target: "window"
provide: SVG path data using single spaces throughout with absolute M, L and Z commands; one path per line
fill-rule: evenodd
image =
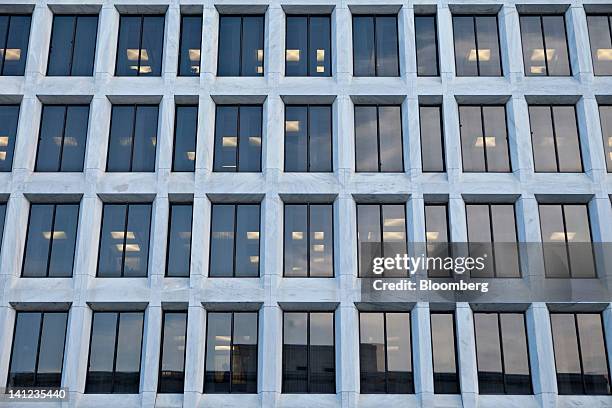
M 92 76 L 93 72 L 96 44 L 98 17 L 97 15 L 59 15 L 55 14 L 53 19 L 53 23 L 47 71 L 47 76 Z
M 163 326 L 160 361 L 160 368 L 158 384 L 158 393 L 178 393 L 182 394 L 184 390 L 185 363 L 187 325 L 187 312 L 176 312 L 164 311 L 163 316 Z
M 430 314 L 433 363 L 434 393 L 439 394 L 456 394 L 460 393 L 460 388 L 457 359 L 456 354 L 455 321 L 453 312 L 436 312 Z
M 25 245 L 22 277 L 71 277 L 73 272 L 73 266 L 79 210 L 79 204 L 32 204 L 30 208 L 28 231 Z
M 258 345 L 258 314 L 254 312 L 207 312 L 207 330 L 204 387 L 204 393 L 257 393 Z
M 214 165 L 213 172 L 261 172 L 262 123 L 262 105 L 218 105 L 216 111 Z
M 437 29 L 436 14 L 432 15 L 415 15 L 415 35 L 416 49 L 417 71 L 417 76 L 439 76 L 438 50 L 437 35 Z
M 320 394 L 336 392 L 335 381 L 334 312 L 284 312 L 283 317 L 283 360 L 282 393 L 315 393 Z
M 3 236 L 5 223 L 5 218 L 7 206 L 7 203 L 0 203 L 0 246 L 1 248 Z
M 332 161 L 332 110 L 330 105 L 286 105 L 285 110 L 285 156 L 284 160 L 286 172 L 332 172 Z
M 117 76 L 161 76 L 165 17 L 162 15 L 121 15 L 120 20 L 118 45 L 117 48 L 117 60 L 115 74 Z
M 428 257 L 434 257 L 445 258 L 451 256 L 450 237 L 448 226 L 448 210 L 446 204 L 425 204 L 425 211 L 426 247 Z M 434 263 L 428 270 L 428 277 L 452 277 L 452 272 L 444 269 L 438 263 Z
M 144 316 L 144 312 L 93 312 L 88 368 L 85 389 L 85 393 L 96 394 L 138 394 L 140 383 L 140 367 Z
M 198 76 L 200 73 L 201 49 L 202 31 L 202 15 L 181 15 L 181 33 L 179 53 L 179 63 L 178 76 Z
M 550 278 L 596 278 L 593 249 L 591 243 L 591 235 L 588 210 L 587 205 L 581 204 L 540 204 L 539 208 L 541 232 L 544 251 L 544 259 L 546 276 Z
M 396 15 L 353 15 L 353 76 L 375 76 L 388 77 L 399 76 L 399 63 L 397 17 Z
M 28 47 L 31 19 L 30 15 L 0 15 L 0 75 L 5 76 L 23 76 L 24 74 Z
M 219 21 L 219 39 L 217 76 L 263 76 L 264 72 L 264 15 L 221 15 Z
M 291 16 L 286 17 L 286 53 L 285 76 L 331 76 L 331 27 L 330 16 L 325 15 Z
M 482 106 L 460 105 L 459 114 L 462 150 L 463 172 L 510 172 L 510 164 L 506 122 L 506 115 L 505 106 Z
M 472 269 L 471 277 L 486 277 L 517 278 L 521 276 L 520 270 L 514 204 L 466 204 L 468 239 L 468 247 L 470 255 L 475 258 L 483 256 L 484 270 Z
M 571 69 L 568 54 L 568 47 L 565 28 L 565 19 L 563 15 L 520 15 L 520 26 L 522 37 L 522 43 L 525 75 L 530 76 L 571 76 Z
M 595 75 L 612 75 L 612 35 L 610 27 L 610 15 L 587 15 L 587 22 L 589 33 L 592 61 Z
M 173 155 L 172 171 L 177 172 L 195 172 L 196 146 L 198 119 L 198 105 L 177 105 L 175 112 L 174 150 Z
M 212 204 L 212 213 L 209 276 L 214 277 L 259 277 L 260 226 L 260 204 Z
M 83 168 L 88 127 L 89 105 L 44 105 L 42 111 L 35 171 L 42 172 L 82 172 Z
M 103 211 L 97 277 L 146 277 L 147 275 L 151 213 L 151 204 L 104 204 Z
M 285 204 L 284 209 L 284 277 L 334 277 L 333 256 L 333 204 Z
M 532 394 L 530 370 L 526 329 L 524 314 L 520 313 L 474 313 L 474 318 L 479 388 L 480 394 Z
M 442 116 L 442 107 L 438 105 L 420 105 L 419 111 L 421 147 L 422 169 L 423 172 L 445 172 L 444 144 L 444 140 Z
M 167 260 L 166 277 L 189 277 L 190 269 L 191 250 L 192 228 L 192 220 L 193 206 L 190 204 L 185 204 L 171 203 L 169 215 L 169 230 L 167 256 Z
M 497 15 L 453 15 L 453 23 L 455 58 L 455 67 L 457 76 L 503 76 L 500 51 L 498 33 L 498 22 Z
M 107 166 L 107 172 L 153 172 L 155 167 L 157 136 L 158 105 L 114 105 L 112 109 Z
M 64 312 L 17 312 L 16 316 L 12 349 L 7 387 L 60 387 L 62 374 L 65 341 L 68 313 Z
M 404 204 L 357 204 L 357 229 L 359 276 L 372 276 L 373 258 L 378 257 L 394 257 L 398 255 L 402 256 L 407 253 L 406 228 L 406 210 Z M 384 276 L 405 276 L 407 271 L 391 269 L 386 269 Z
M 605 343 L 605 339 L 601 315 L 597 313 L 551 313 L 551 321 L 556 370 L 558 392 L 562 395 L 579 395 L 583 394 L 596 395 L 600 394 L 605 395 L 610 394 L 610 377 Z
M 19 105 L 0 105 L 0 172 L 10 172 L 12 168 L 12 163 L 19 116 Z
M 602 134 L 604 143 L 604 147 L 605 157 L 608 172 L 612 173 L 612 105 L 603 105 L 599 107 Z
M 531 105 L 529 111 L 535 170 L 537 172 L 582 172 L 581 150 L 575 110 L 574 106 L 557 105 L 553 106 Z
M 367 105 L 356 105 L 354 110 L 355 122 L 355 130 L 356 172 L 403 172 L 403 154 L 401 106 L 381 105 L 377 106 Z
M 414 393 L 414 382 L 412 365 L 411 342 L 410 313 L 362 313 L 360 315 L 360 385 L 361 393 L 388 393 L 393 394 Z

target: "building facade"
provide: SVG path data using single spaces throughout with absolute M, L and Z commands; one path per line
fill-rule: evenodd
M 0 315 L 0 384 L 10 387 L 64 387 L 70 395 L 67 402 L 47 401 L 48 406 L 323 407 L 529 407 L 612 406 L 609 365 L 612 348 L 612 300 L 605 290 L 611 281 L 609 249 L 593 259 L 593 245 L 612 242 L 612 3 L 584 0 L 569 3 L 452 1 L 256 1 L 44 1 L 15 3 L 0 2 Z M 540 258 L 494 255 L 482 277 L 501 288 L 499 297 L 485 302 L 426 301 L 411 293 L 375 303 L 364 294 L 364 272 L 376 256 L 406 253 L 412 243 L 448 243 L 548 243 L 552 249 Z M 595 296 L 564 301 L 524 300 L 518 293 L 545 279 L 584 283 Z M 444 279 L 444 272 L 419 270 L 418 276 Z M 14 406 L 6 395 L 0 405 Z

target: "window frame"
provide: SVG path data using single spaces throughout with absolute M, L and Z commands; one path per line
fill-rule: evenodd
M 422 13 L 424 14 L 416 13 L 414 14 L 415 40 L 415 52 L 417 64 L 417 77 L 422 77 L 433 78 L 440 77 L 440 58 L 439 39 L 438 30 L 437 11 L 432 13 Z M 418 47 L 416 39 L 416 19 L 420 17 L 428 17 L 433 18 L 434 26 L 436 59 L 435 75 L 427 74 L 418 74 L 418 68 L 419 64 L 418 62 L 419 56 Z M 428 105 L 431 106 L 442 106 L 440 105 Z M 420 103 L 419 107 L 422 105 Z
M 499 17 L 499 11 L 496 13 L 474 13 L 464 12 L 452 13 L 452 24 L 451 31 L 453 35 L 453 49 L 455 76 L 461 78 L 468 77 L 503 78 L 505 75 L 504 66 L 502 56 L 502 50 L 500 34 Z M 499 57 L 499 68 L 500 72 L 499 75 L 481 75 L 480 58 L 479 54 L 480 48 L 478 44 L 478 34 L 476 20 L 479 17 L 495 17 L 496 21 L 497 42 Z M 470 75 L 458 74 L 457 55 L 457 51 L 454 30 L 455 25 L 454 20 L 455 17 L 471 17 L 472 20 L 476 54 L 476 67 L 477 75 Z
M 287 161 L 286 157 L 287 153 L 286 143 L 287 137 L 287 131 L 286 127 L 287 117 L 287 109 L 284 109 L 284 117 L 285 125 L 283 128 L 283 173 L 308 173 L 329 174 L 334 173 L 334 137 L 333 104 L 328 104 L 316 103 L 312 104 L 306 103 L 308 104 L 286 104 L 285 107 L 306 108 L 306 114 L 307 129 L 306 140 L 306 148 L 307 168 L 305 172 L 291 171 L 287 171 Z M 310 140 L 311 142 L 310 111 L 311 107 L 329 108 L 330 130 L 330 145 L 331 149 L 330 154 L 330 171 L 312 171 L 311 168 Z
M 432 352 L 432 374 L 434 386 L 434 390 L 433 393 L 439 395 L 460 395 L 462 391 L 461 376 L 459 362 L 457 327 L 456 316 L 455 310 L 446 311 L 440 310 L 430 310 L 429 316 L 430 322 L 430 345 Z M 434 349 L 433 344 L 433 328 L 431 324 L 431 314 L 441 314 L 450 315 L 452 320 L 452 324 L 454 351 L 455 372 L 457 388 L 457 393 L 443 392 L 436 392 L 435 389 L 435 368 L 433 364 Z
M 381 13 L 367 13 L 363 14 L 359 13 L 351 13 L 351 28 L 352 36 L 351 34 L 352 56 L 352 76 L 358 78 L 382 77 L 385 78 L 399 78 L 402 76 L 401 69 L 400 53 L 399 49 L 400 47 L 399 43 L 401 34 L 400 35 L 398 13 L 388 13 L 385 12 Z M 379 75 L 378 70 L 377 38 L 376 23 L 378 17 L 392 17 L 395 19 L 396 35 L 397 33 L 396 44 L 397 70 L 397 75 Z M 371 17 L 373 20 L 373 29 L 374 67 L 374 75 L 369 75 L 365 76 L 361 75 L 355 75 L 355 38 L 354 21 L 355 17 Z
M 202 72 L 202 39 L 204 19 L 203 14 L 194 13 L 194 14 L 189 13 L 181 12 L 180 17 L 179 40 L 178 48 L 177 69 L 177 77 L 199 77 Z M 183 39 L 184 27 L 184 17 L 200 17 L 200 32 L 199 45 L 200 55 L 198 67 L 199 73 L 194 75 L 195 74 L 181 74 L 181 63 L 183 55 L 181 51 Z
M 228 13 L 219 13 L 218 17 L 217 40 L 217 50 L 216 67 L 215 78 L 231 77 L 265 77 L 266 75 L 266 31 L 266 13 L 256 13 L 252 14 L 246 13 L 235 13 L 232 12 Z M 244 18 L 247 17 L 261 17 L 263 20 L 262 32 L 263 52 L 263 57 L 261 62 L 262 72 L 261 74 L 253 75 L 243 75 L 242 58 L 243 60 L 243 32 Z M 239 74 L 237 75 L 219 75 L 220 59 L 220 53 L 218 50 L 221 38 L 221 19 L 225 17 L 231 17 L 240 18 L 240 38 L 238 70 Z
M 115 59 L 114 77 L 122 78 L 125 77 L 147 77 L 160 78 L 164 76 L 164 48 L 166 37 L 166 27 L 167 23 L 166 12 L 162 13 L 131 13 L 119 12 L 119 21 L 117 35 L 117 49 Z M 123 16 L 130 17 L 140 17 L 140 24 L 138 66 L 135 75 L 117 75 L 118 68 L 119 56 L 121 50 L 119 45 L 121 30 L 121 20 Z M 160 45 L 160 75 L 141 75 L 140 69 L 141 65 L 142 57 L 143 34 L 144 20 L 148 17 L 160 17 L 164 19 L 162 37 L 162 42 Z
M 158 377 L 157 394 L 172 394 L 171 392 L 167 392 L 161 391 L 161 386 L 163 358 L 164 340 L 165 335 L 166 315 L 169 314 L 184 314 L 185 318 L 185 330 L 184 335 L 185 337 L 183 355 L 183 392 L 180 394 L 184 393 L 185 380 L 186 376 L 186 353 L 187 345 L 188 323 L 188 310 L 162 310 L 162 314 L 161 323 L 162 321 L 160 344 L 159 360 Z
M 434 174 L 439 173 L 447 173 L 446 158 L 446 148 L 444 126 L 444 110 L 442 104 L 424 104 L 419 103 L 419 136 L 420 144 L 421 166 L 421 173 L 430 173 Z M 423 151 L 423 131 L 421 115 L 421 108 L 438 108 L 441 134 L 440 135 L 441 142 L 440 147 L 441 147 L 442 167 L 442 171 L 432 171 L 423 169 L 424 158 Z
M 333 76 L 333 67 L 332 32 L 332 15 L 323 13 L 298 13 L 296 14 L 285 14 L 285 39 L 284 48 L 285 52 L 284 65 L 284 77 L 319 77 L 328 78 Z M 307 43 L 306 47 L 307 59 L 306 61 L 307 75 L 287 75 L 287 60 L 286 55 L 287 47 L 288 29 L 287 18 L 290 17 L 299 17 L 306 18 L 307 30 L 306 29 Z M 328 44 L 330 52 L 330 67 L 328 75 L 311 75 L 310 56 L 310 23 L 311 17 L 320 18 L 328 18 L 330 36 L 328 39 Z
M 100 18 L 99 14 L 91 13 L 82 13 L 84 14 L 76 13 L 61 12 L 59 13 L 53 13 L 50 40 L 48 49 L 45 76 L 58 77 L 64 76 L 73 77 L 73 76 L 80 77 L 87 77 L 94 76 L 95 72 L 95 67 L 96 61 L 98 33 Z M 51 49 L 53 42 L 53 28 L 56 21 L 56 16 L 65 17 L 74 17 L 74 25 L 72 31 L 72 40 L 71 53 L 69 67 L 69 75 L 49 75 L 49 62 L 51 59 Z M 72 73 L 74 61 L 74 47 L 77 30 L 78 20 L 82 17 L 96 17 L 96 37 L 93 43 L 94 47 L 93 51 L 92 72 L 90 75 L 73 75 Z
M 169 202 L 168 221 L 168 228 L 167 232 L 165 264 L 165 269 L 164 278 L 189 278 L 191 275 L 191 259 L 193 243 L 193 214 L 194 206 L 192 202 Z M 170 276 L 168 273 L 169 269 L 170 255 L 170 247 L 172 228 L 172 211 L 174 206 L 186 207 L 190 207 L 191 209 L 190 237 L 189 240 L 189 258 L 187 276 Z
M 16 16 L 21 17 L 29 17 L 29 22 L 28 37 L 26 43 L 25 49 L 20 49 L 21 51 L 25 51 L 24 62 L 24 68 L 22 73 L 18 75 L 8 75 L 4 74 L 5 64 L 6 59 L 4 53 L 0 59 L 0 77 L 5 76 L 17 76 L 21 77 L 25 76 L 25 72 L 27 67 L 27 61 L 28 53 L 30 49 L 30 43 L 32 31 L 32 26 L 33 12 L 27 13 L 17 13 L 4 12 L 0 13 L 0 17 L 8 17 L 7 27 L 6 32 L 6 37 L 4 43 L 0 47 L 2 49 L 6 49 L 9 37 L 11 22 L 12 18 Z

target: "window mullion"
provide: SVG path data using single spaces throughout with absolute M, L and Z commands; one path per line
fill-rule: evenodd
M 546 72 L 546 76 L 550 76 L 548 61 L 547 54 L 547 49 L 545 36 L 543 22 L 543 15 L 537 16 L 539 17 L 541 30 L 541 35 L 544 54 L 543 57 L 544 59 Z
M 125 259 L 126 246 L 128 230 L 129 214 L 130 205 L 129 204 L 125 204 L 125 208 L 124 225 L 123 229 L 124 233 L 122 246 L 123 246 L 122 254 L 121 271 L 121 277 L 124 277 Z
M 71 48 L 70 52 L 71 52 L 70 60 L 69 61 L 68 74 L 72 76 L 72 71 L 74 55 L 75 44 L 76 38 L 76 34 L 79 16 L 75 15 L 73 18 L 72 37 Z
M 40 356 L 40 352 L 42 336 L 43 325 L 45 313 L 41 311 L 40 315 L 41 315 L 40 319 L 38 336 L 37 347 L 34 370 L 34 385 L 35 387 L 38 383 L 38 368 Z
M 139 40 L 138 59 L 138 63 L 137 67 L 138 67 L 137 71 L 136 76 L 140 76 L 140 71 L 142 55 L 142 41 L 144 25 L 145 18 L 144 14 L 138 17 L 140 17 L 140 31 Z

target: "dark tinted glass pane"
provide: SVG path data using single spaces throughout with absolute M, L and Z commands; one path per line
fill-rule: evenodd
M 542 242 L 544 243 L 543 247 L 546 277 L 553 277 L 557 278 L 570 276 L 566 245 L 566 237 L 562 207 L 561 205 L 550 205 L 540 204 L 539 209 L 541 232 Z
M 259 276 L 259 247 L 260 209 L 258 204 L 250 205 L 237 205 L 236 222 L 235 276 L 240 277 L 255 277 Z
M 612 37 L 610 31 L 609 19 L 608 16 L 602 15 L 587 15 L 587 21 L 593 66 L 595 75 L 612 75 Z
M 53 19 L 53 26 L 52 28 L 47 75 L 51 76 L 64 75 L 62 76 L 70 75 L 71 71 L 71 65 L 73 45 L 73 41 L 76 37 L 74 32 L 76 25 L 76 16 L 72 15 L 56 15 Z
M 191 240 L 192 222 L 192 205 L 186 204 L 173 204 L 170 208 L 170 217 L 167 270 L 166 276 L 173 277 L 188 277 L 190 270 Z
M 67 313 L 44 313 L 39 349 L 38 365 L 37 370 L 37 386 L 42 387 L 60 387 L 62 371 L 67 319 Z
M 155 169 L 155 159 L 157 139 L 157 129 L 158 107 L 154 106 L 141 105 L 136 107 L 136 116 L 134 128 L 133 150 L 131 171 L 153 172 Z
M 8 15 L 0 15 L 0 45 L 4 46 L 6 39 L 9 27 L 10 16 Z M 1 73 L 3 65 L 4 60 L 3 55 L 0 55 L 0 73 Z
M 158 389 L 160 393 L 183 393 L 184 388 L 185 350 L 186 343 L 187 313 L 183 312 L 166 312 L 164 315 L 162 341 L 160 372 L 159 376 Z
M 420 130 L 421 140 L 422 162 L 422 168 L 423 172 L 445 172 L 444 151 L 443 134 L 441 118 L 441 106 L 422 106 L 419 108 L 420 118 Z
M 361 393 L 382 393 L 386 392 L 386 376 L 385 372 L 386 368 L 385 348 L 384 313 L 360 313 L 360 387 Z
M 13 342 L 13 348 L 10 363 L 10 369 L 7 386 L 12 387 L 31 387 L 35 385 L 37 351 L 41 325 L 42 313 L 19 313 L 16 315 L 15 332 Z
M 403 151 L 402 140 L 401 117 L 401 110 L 399 106 L 379 106 L 379 125 L 380 167 L 380 172 L 399 172 L 403 171 Z
M 564 205 L 564 210 L 566 234 L 568 245 L 568 252 L 572 277 L 581 278 L 592 278 L 596 277 L 594 262 L 594 255 L 591 243 L 591 236 L 588 209 L 586 205 Z
M 582 172 L 582 166 L 580 152 L 580 146 L 574 106 L 553 106 L 552 109 L 554 125 L 554 130 L 556 141 L 556 145 L 559 167 L 558 171 L 563 172 Z
M 510 172 L 510 164 L 506 126 L 506 114 L 504 106 L 483 106 L 482 111 L 484 123 L 484 135 L 483 139 L 485 147 L 486 163 L 486 170 L 490 172 Z
M 420 76 L 439 76 L 438 68 L 436 22 L 436 15 L 432 16 L 415 16 L 415 34 L 416 46 L 417 68 L 417 74 Z
M 373 259 L 382 256 L 381 224 L 381 207 L 378 205 L 361 204 L 357 206 L 357 220 L 359 275 L 364 276 L 372 271 Z
M 140 58 L 140 62 L 139 75 L 152 76 L 161 76 L 163 48 L 164 28 L 164 16 L 145 16 L 143 19 Z
M 504 313 L 499 315 L 502 341 L 506 394 L 532 394 L 527 339 L 524 315 L 519 313 Z
M 31 16 L 21 15 L 12 15 L 10 18 L 10 28 L 8 30 L 2 70 L 2 75 L 7 76 L 20 76 L 24 75 L 29 39 Z
M 601 124 L 602 134 L 604 145 L 605 158 L 607 166 L 607 171 L 612 173 L 612 106 L 600 106 L 600 118 Z
M 610 378 L 608 368 L 601 314 L 577 314 L 576 316 L 578 329 L 580 338 L 580 352 L 582 360 L 582 366 L 584 377 L 585 394 L 610 394 Z
M 520 25 L 521 33 L 525 75 L 530 76 L 536 76 L 547 75 L 546 62 L 540 16 L 524 15 L 520 17 Z
M 501 342 L 499 336 L 498 319 L 498 315 L 494 313 L 475 313 L 474 318 L 478 371 L 479 392 L 483 394 L 497 394 L 504 393 L 504 389 Z
M 565 76 L 570 75 L 570 67 L 568 55 L 568 49 L 565 28 L 565 21 L 562 15 L 556 16 L 542 16 L 542 25 L 544 32 L 544 41 L 546 45 L 546 55 L 548 71 L 548 75 L 557 76 Z
M 232 392 L 239 393 L 257 393 L 257 339 L 258 335 L 257 330 L 257 313 L 234 313 L 233 331 L 232 366 Z
M 554 172 L 558 171 L 555 150 L 555 142 L 553 132 L 551 110 L 550 106 L 529 106 L 529 113 L 534 159 L 535 172 Z
M 195 171 L 196 140 L 198 120 L 198 106 L 176 106 L 175 125 L 174 151 L 173 164 L 173 171 L 191 172 Z
M 120 313 L 116 355 L 114 383 L 113 393 L 139 393 L 141 351 L 143 328 L 144 317 L 143 313 Z
M 308 52 L 309 56 L 309 76 L 331 76 L 331 25 L 329 16 L 317 16 L 309 18 L 309 44 L 310 48 Z
M 93 315 L 88 368 L 85 391 L 87 393 L 112 393 L 113 389 L 114 360 L 118 319 L 118 313 L 94 313 Z
M 43 106 L 39 136 L 39 143 L 35 169 L 37 171 L 59 171 L 60 167 L 61 154 L 64 141 L 63 137 L 66 111 L 67 107 L 62 105 L 55 106 L 47 105 Z
M 331 106 L 309 106 L 309 158 L 310 164 L 309 171 L 314 172 L 332 172 L 332 117 Z
M 235 220 L 235 215 L 236 205 L 214 204 L 212 207 L 211 247 L 210 252 L 210 267 L 209 276 L 233 276 L 234 272 L 234 242 Z
M 10 172 L 12 168 L 12 162 L 19 115 L 19 105 L 0 105 L 0 172 Z
M 241 17 L 220 16 L 219 23 L 219 35 L 218 58 L 218 76 L 240 76 L 241 47 Z
M 262 136 L 261 122 L 262 120 L 262 110 L 261 106 L 241 106 L 239 114 L 239 122 L 238 171 L 243 172 L 257 172 L 261 171 L 261 158 Z
M 477 16 L 475 20 L 477 36 L 479 68 L 479 75 L 484 76 L 501 76 L 502 73 L 501 66 L 498 33 L 497 18 L 494 16 Z
M 70 172 L 79 172 L 83 170 L 86 143 L 88 127 L 89 111 L 89 106 L 67 106 L 66 119 L 64 133 L 63 146 L 61 164 L 61 171 Z
M 497 277 L 520 277 L 519 260 L 518 247 L 516 244 L 517 239 L 514 206 L 510 205 L 498 204 L 500 205 L 490 205 L 492 233 L 494 244 L 493 248 L 494 254 L 495 271 Z
M 437 205 L 425 205 L 425 223 L 426 231 L 427 253 L 429 257 L 439 257 L 444 258 L 451 255 L 447 242 L 449 241 L 448 230 L 447 205 L 439 204 Z M 440 264 L 434 263 L 428 271 L 429 277 L 446 277 L 450 276 L 450 271 L 444 270 Z
M 333 313 L 310 313 L 310 340 L 309 359 L 308 363 L 309 367 L 309 393 L 335 393 L 335 366 L 334 343 L 334 318 Z
M 238 159 L 237 155 L 238 151 L 238 106 L 217 106 L 216 111 L 215 138 L 214 165 L 214 171 L 219 172 L 237 172 Z
M 205 367 L 204 393 L 226 393 L 230 392 L 231 381 L 230 380 L 230 359 L 231 345 L 232 323 L 232 313 L 207 313 L 207 320 L 206 358 Z
M 285 106 L 285 171 L 290 172 L 304 172 L 308 171 L 308 127 L 309 121 L 307 120 L 308 114 L 308 106 Z
M 333 205 L 327 204 L 313 205 L 309 207 L 310 214 L 309 218 L 310 222 L 309 228 L 310 242 L 310 276 L 319 277 L 319 276 L 328 277 L 333 277 Z
M 103 209 L 98 266 L 98 276 L 103 277 L 118 277 L 122 275 L 123 265 L 123 259 L 127 210 L 127 205 L 109 204 L 105 204 Z
M 43 277 L 47 276 L 48 263 L 51 238 L 53 234 L 53 222 L 54 206 L 45 204 L 32 204 L 30 211 L 30 217 L 24 257 L 23 271 L 22 276 L 27 277 Z
M 490 209 L 489 205 L 483 204 L 471 204 L 466 206 L 467 223 L 468 231 L 469 252 L 472 257 L 480 257 L 484 258 L 484 268 L 481 270 L 474 269 L 470 272 L 472 277 L 494 277 L 495 274 L 491 241 L 493 242 L 490 213 Z
M 294 205 L 286 204 L 284 217 L 285 229 L 284 248 L 285 252 L 284 257 L 284 276 L 300 276 L 304 277 L 308 276 L 308 205 Z
M 376 62 L 377 76 L 399 76 L 398 42 L 397 29 L 397 18 L 394 16 L 376 16 Z
M 463 172 L 481 172 L 486 171 L 484 150 L 485 146 L 485 139 L 483 135 L 482 120 L 482 108 L 478 106 L 460 106 L 459 109 L 463 167 Z
M 410 317 L 410 313 L 386 313 L 386 338 L 387 360 L 387 393 L 414 393 L 414 387 L 412 365 L 411 342 Z
M 139 62 L 141 54 L 140 43 L 141 45 L 142 20 L 142 16 L 135 16 L 121 15 L 120 20 L 116 68 L 116 76 L 136 76 L 139 72 Z M 142 65 L 148 65 L 146 63 Z
M 475 35 L 474 20 L 473 16 L 453 16 L 453 22 L 455 57 L 456 76 L 478 76 L 478 60 Z
M 147 272 L 151 210 L 151 204 L 130 204 L 128 210 L 127 229 L 125 235 L 125 247 L 123 276 L 130 277 L 147 277 Z
M 353 16 L 353 76 L 376 76 L 375 65 L 375 50 L 374 17 L 368 16 Z
M 186 15 L 181 17 L 181 33 L 179 57 L 179 76 L 198 76 L 200 72 L 201 46 L 202 30 L 202 16 L 194 16 Z
M 576 329 L 574 314 L 551 314 L 551 323 L 556 367 L 558 392 L 562 395 L 582 394 L 584 393 L 577 334 Z
M 0 203 L 0 246 L 1 246 L 4 230 L 5 219 L 6 211 L 6 203 L 2 203 L 1 205 Z
M 378 124 L 377 107 L 373 106 L 355 106 L 354 114 L 355 116 L 355 140 L 356 160 L 355 166 L 357 172 L 375 172 L 379 171 L 378 162 Z
M 303 17 L 287 16 L 286 21 L 286 53 L 285 76 L 304 76 L 308 75 L 308 56 L 308 17 Z
M 438 394 L 454 394 L 459 393 L 459 379 L 457 369 L 455 350 L 455 340 L 454 317 L 453 313 L 436 313 L 431 315 L 431 328 L 434 380 L 434 392 Z
M 43 236 L 51 241 L 51 252 L 49 262 L 48 277 L 68 277 L 72 276 L 76 240 L 79 208 L 79 204 L 72 204 L 70 205 L 56 205 L 53 232 L 49 231 L 43 231 Z
M 107 172 L 113 172 L 130 171 L 132 158 L 132 152 L 135 116 L 136 110 L 134 106 L 117 105 L 112 107 L 108 154 L 107 161 Z
M 71 75 L 78 76 L 91 76 L 93 73 L 96 45 L 98 16 L 77 16 L 76 29 L 74 44 Z
M 303 393 L 308 392 L 308 322 L 308 313 L 289 313 L 285 312 L 283 319 L 283 366 L 282 393 Z
M 242 44 L 241 67 L 241 76 L 263 76 L 264 67 L 264 16 L 249 16 L 242 18 Z
M 383 257 L 394 257 L 406 254 L 407 250 L 406 229 L 406 211 L 404 205 L 381 205 L 382 219 Z M 405 275 L 405 271 L 401 270 L 388 270 L 396 274 Z

